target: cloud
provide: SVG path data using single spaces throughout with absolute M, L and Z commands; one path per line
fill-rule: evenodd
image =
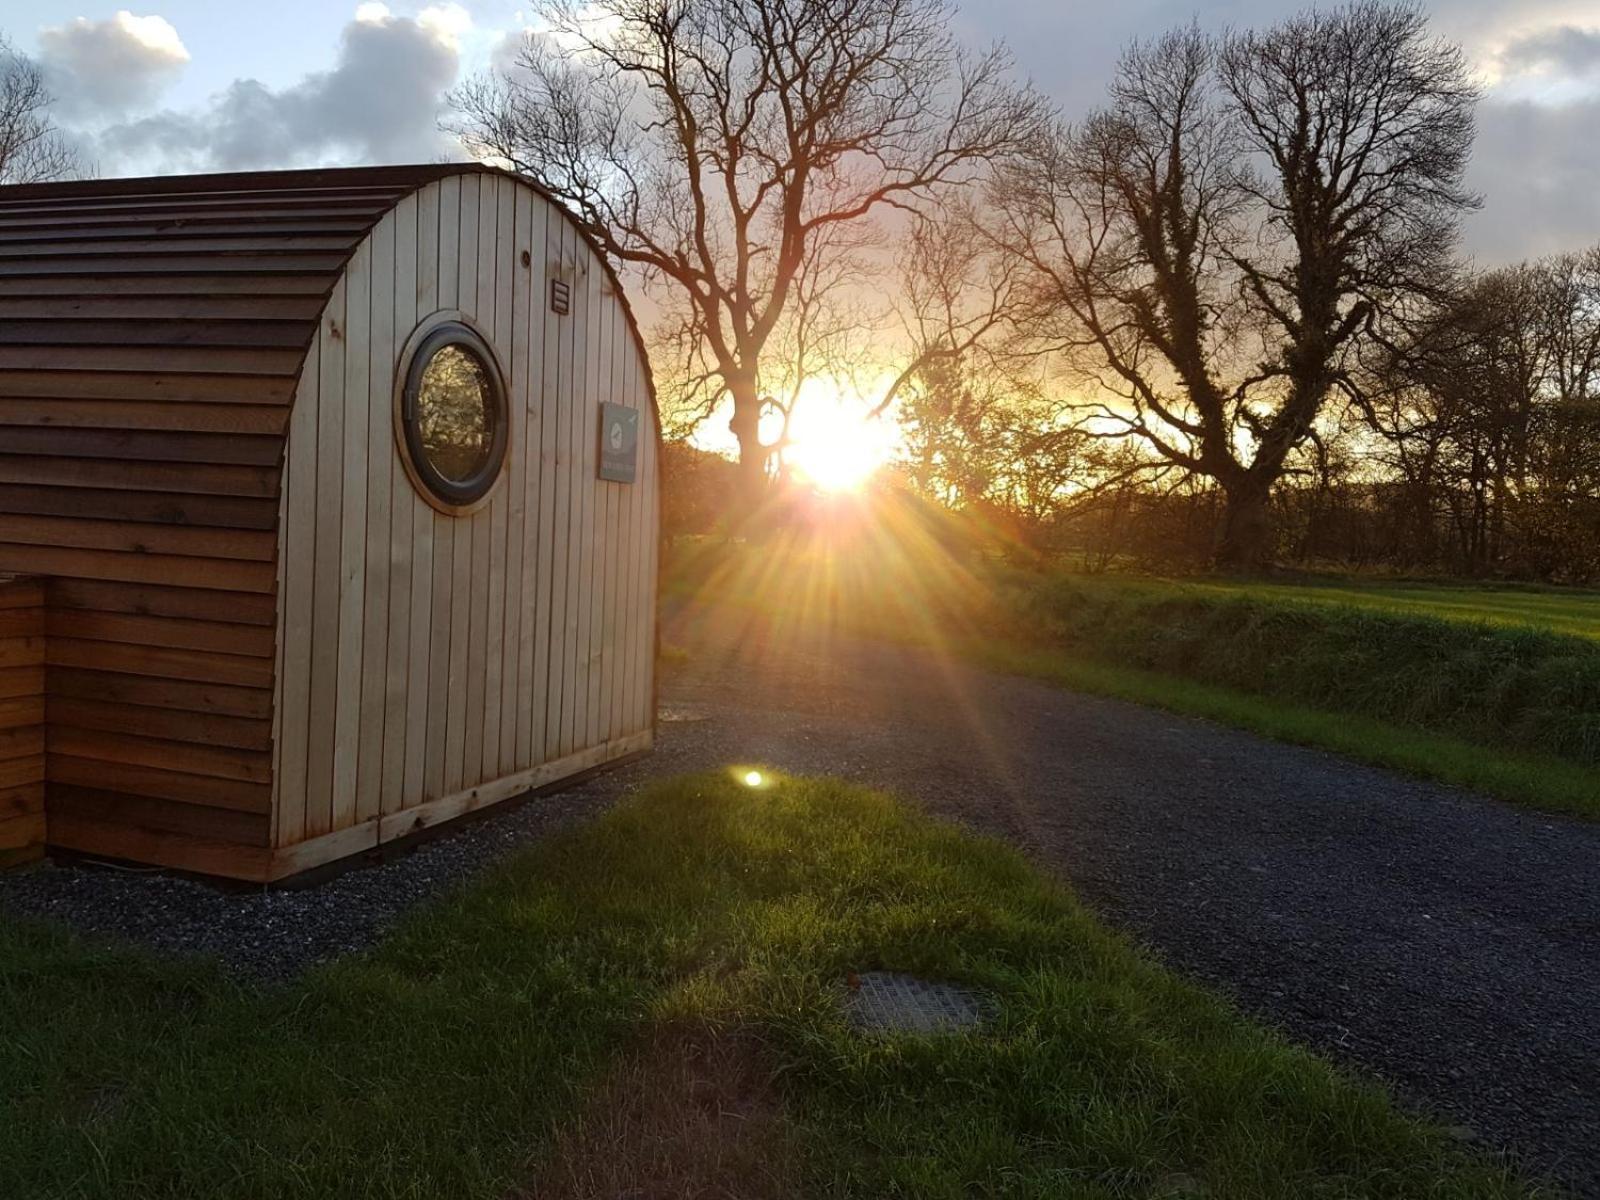
M 1600 29 L 1581 28 L 1573 25 L 1561 25 L 1521 36 L 1510 42 L 1500 53 L 1500 61 L 1511 73 L 1538 72 L 1578 79 L 1600 74 Z
M 68 119 L 120 113 L 152 103 L 190 57 L 175 28 L 161 16 L 137 16 L 123 9 L 108 19 L 93 21 L 79 17 L 64 25 L 44 28 L 39 35 L 39 59 L 62 115 Z
M 1486 266 L 1600 243 L 1600 157 L 1593 152 L 1594 129 L 1600 128 L 1600 98 L 1588 98 L 1561 105 L 1485 100 L 1478 109 L 1478 133 L 1468 182 L 1485 195 L 1485 207 L 1465 221 L 1465 247 Z
M 457 39 L 471 22 L 457 6 L 429 8 L 416 18 L 397 17 L 380 3 L 364 3 L 343 30 L 334 69 L 308 75 L 292 86 L 276 90 L 255 79 L 238 79 L 201 111 L 165 111 L 108 129 L 98 137 L 99 156 L 108 173 L 127 169 L 173 171 L 255 169 L 320 164 L 351 164 L 433 160 L 459 155 L 459 147 L 437 129 L 445 94 L 455 84 L 461 64 Z
M 443 41 L 459 48 L 461 38 L 473 28 L 473 21 L 467 10 L 459 4 L 452 3 L 424 8 L 417 17 L 417 23 L 423 28 L 432 32 Z
M 500 75 L 510 75 L 519 71 L 521 57 L 532 36 L 526 30 L 504 31 L 495 41 L 489 51 L 488 64 L 490 71 Z

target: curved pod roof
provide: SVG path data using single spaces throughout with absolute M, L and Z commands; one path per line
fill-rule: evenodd
M 11 453 L 43 440 L 25 431 L 42 425 L 131 430 L 124 448 L 139 450 L 138 430 L 241 435 L 233 451 L 195 441 L 180 461 L 263 465 L 276 459 L 249 438 L 282 436 L 285 413 L 271 409 L 289 402 L 322 308 L 355 249 L 400 198 L 452 174 L 506 174 L 476 163 L 60 182 L 0 188 L 0 426 L 7 426 Z M 94 402 L 192 402 L 198 407 L 159 414 L 125 407 L 125 420 Z M 551 202 L 549 195 L 526 178 L 513 176 Z M 0 483 L 47 481 L 17 480 L 0 468 Z

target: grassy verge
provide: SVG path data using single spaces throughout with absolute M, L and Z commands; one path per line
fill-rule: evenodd
M 1216 592 L 1257 599 L 1271 599 L 1350 606 L 1388 611 L 1407 616 L 1425 615 L 1470 623 L 1529 628 L 1600 640 L 1600 593 L 1591 590 L 1531 584 L 1452 584 L 1447 582 L 1380 580 L 1312 577 L 1288 583 L 1254 580 L 1211 579 L 1193 584 Z
M 1600 817 L 1600 643 L 1538 629 L 1332 603 L 1153 581 L 1042 576 L 1012 585 L 1015 604 L 1061 660 L 1067 657 L 1175 678 L 1166 693 L 1133 676 L 1056 665 L 1082 678 L 1119 679 L 1118 688 L 1146 691 L 1146 699 L 1427 775 L 1488 790 L 1551 810 Z
M 1006 848 L 916 816 L 886 797 L 829 781 L 778 780 L 756 791 L 718 774 L 667 782 L 599 821 L 528 850 L 464 893 L 419 915 L 374 953 L 328 966 L 289 989 L 255 993 L 210 971 L 89 945 L 39 924 L 0 926 L 0 1195 L 106 1197 L 796 1195 L 955 1196 L 1501 1197 L 1537 1194 L 1391 1106 L 1380 1091 L 1293 1047 L 1142 957 Z M 996 1004 L 984 1033 L 925 1038 L 852 1033 L 837 1003 L 847 971 L 871 967 L 916 970 L 988 989 Z
M 1040 679 L 1077 691 L 1110 696 L 1214 721 L 1290 743 L 1331 751 L 1361 761 L 1473 790 L 1544 811 L 1600 820 L 1600 770 L 1547 756 L 1515 752 L 1345 714 L 1337 714 L 1163 673 L 1106 663 L 1058 649 L 996 639 L 966 643 L 965 654 L 991 669 Z

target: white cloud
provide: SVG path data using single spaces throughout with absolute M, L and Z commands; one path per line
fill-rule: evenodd
M 81 16 L 65 24 L 40 30 L 39 56 L 63 116 L 70 118 L 122 113 L 151 103 L 191 57 L 174 26 L 159 15 L 139 16 L 123 9 L 106 20 L 92 21 Z
M 1576 79 L 1600 75 L 1600 28 L 1584 28 L 1573 25 L 1559 25 L 1523 35 L 1513 40 L 1501 51 L 1499 58 L 1509 72 L 1532 72 Z
M 1486 100 L 1478 110 L 1478 134 L 1468 181 L 1485 195 L 1485 206 L 1465 222 L 1465 246 L 1486 266 L 1595 244 L 1600 238 L 1600 157 L 1593 152 L 1594 130 L 1600 127 L 1600 98 L 1557 105 Z
M 165 111 L 106 130 L 99 138 L 98 155 L 106 172 L 258 169 L 302 165 L 430 161 L 460 155 L 459 147 L 437 128 L 445 95 L 458 79 L 460 56 L 449 14 L 430 20 L 393 16 L 382 4 L 363 4 L 342 31 L 337 61 L 331 70 L 308 75 L 292 86 L 276 90 L 255 79 L 238 79 L 201 111 Z
M 452 3 L 424 8 L 417 17 L 418 25 L 428 30 L 441 40 L 459 48 L 461 39 L 474 28 L 472 17 L 461 4 Z

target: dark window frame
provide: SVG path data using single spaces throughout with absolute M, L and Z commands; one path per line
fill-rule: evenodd
M 401 437 L 413 478 L 448 510 L 469 510 L 488 495 L 503 473 L 509 437 L 510 412 L 508 396 L 500 366 L 491 346 L 476 330 L 461 321 L 447 320 L 429 329 L 412 350 L 405 371 L 399 413 Z M 487 381 L 489 409 L 494 421 L 490 451 L 482 467 L 466 480 L 449 479 L 436 469 L 425 450 L 417 417 L 420 387 L 428 365 L 441 350 L 456 345 L 477 360 Z

